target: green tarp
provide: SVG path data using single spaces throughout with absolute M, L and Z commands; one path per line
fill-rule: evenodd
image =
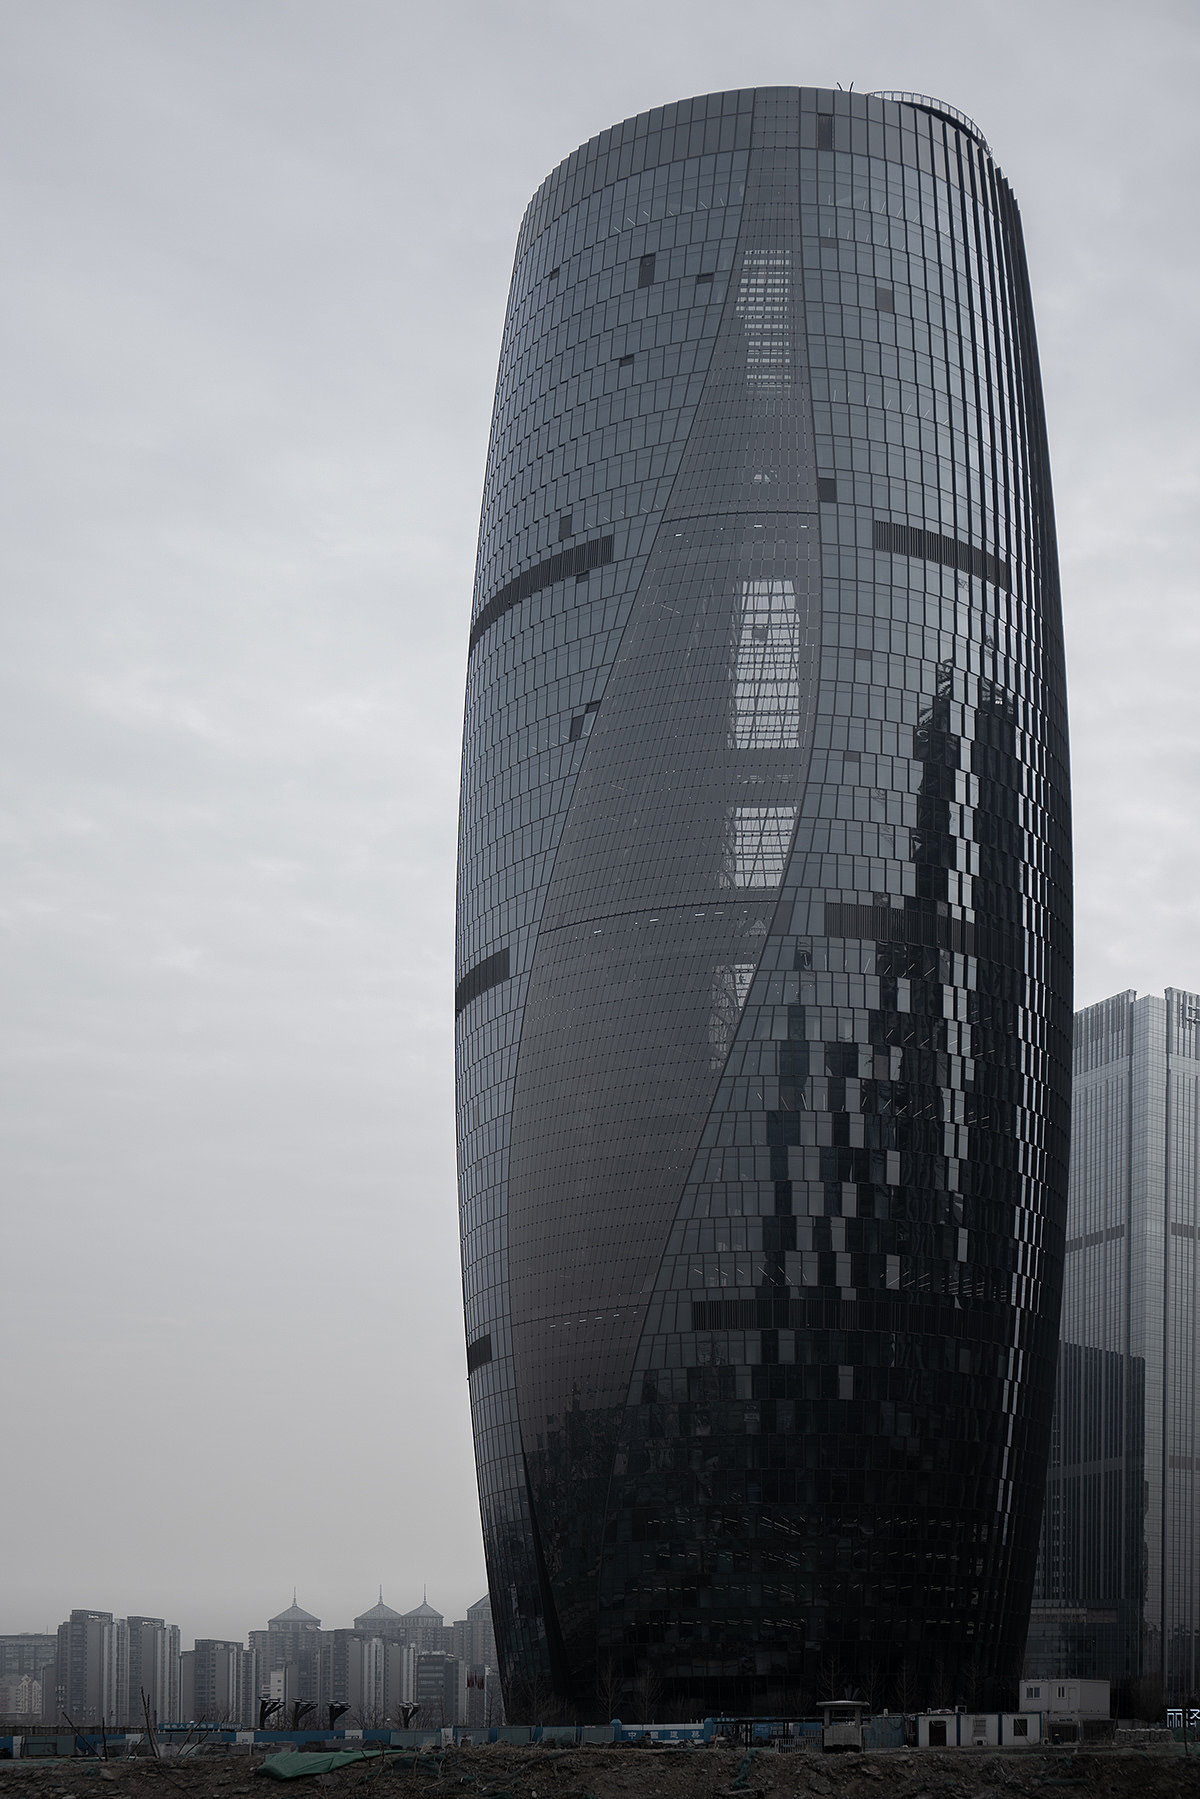
M 416 1767 L 434 1773 L 439 1771 L 440 1761 L 437 1756 L 414 1751 L 387 1749 L 381 1753 L 377 1747 L 326 1752 L 285 1751 L 266 1759 L 254 1772 L 278 1780 L 289 1780 L 326 1774 L 361 1761 L 379 1762 L 383 1760 L 403 1768 Z
M 266 1759 L 256 1770 L 257 1774 L 280 1780 L 288 1780 L 325 1774 L 354 1763 L 369 1759 L 379 1761 L 379 1752 L 373 1754 L 362 1749 L 348 1749 L 334 1752 L 314 1753 L 286 1751 Z

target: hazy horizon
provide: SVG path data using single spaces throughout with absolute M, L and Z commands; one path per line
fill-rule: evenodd
M 192 1637 L 242 1635 L 298 1599 L 332 1628 L 384 1597 L 401 1612 L 429 1597 L 451 1622 L 485 1592 L 465 1378 L 455 1196 L 452 1055 L 454 861 L 462 694 L 479 506 L 502 321 L 518 226 L 534 188 L 577 144 L 625 116 L 693 93 L 776 82 L 931 92 L 978 121 L 1022 208 L 1039 335 L 1062 561 L 1075 783 L 1078 1005 L 1124 989 L 1200 988 L 1196 566 L 1196 9 L 1180 4 L 913 5 L 614 0 L 600 13 L 576 0 L 334 6 L 307 0 L 16 0 L 1 15 L 7 236 L 3 707 L 3 1157 L 7 1470 L 0 1513 L 0 1632 L 53 1629 L 77 1606 L 165 1617 Z

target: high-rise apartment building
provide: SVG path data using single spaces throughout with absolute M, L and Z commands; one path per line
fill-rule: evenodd
M 269 1620 L 267 1630 L 249 1632 L 248 1643 L 256 1658 L 256 1669 L 260 1698 L 280 1698 L 287 1707 L 297 1702 L 315 1706 L 321 1703 L 320 1669 L 322 1636 L 319 1618 L 299 1606 L 294 1596 L 292 1605 Z
M 76 1608 L 57 1632 L 56 1681 L 57 1705 L 62 1717 L 80 1728 L 95 1727 L 99 1722 L 118 1723 L 118 1625 L 111 1612 Z
M 165 1619 L 131 1615 L 125 1621 L 127 1649 L 124 1658 L 124 1690 L 120 1715 L 124 1721 L 137 1723 L 143 1720 L 148 1709 L 151 1721 L 175 1721 L 180 1715 L 180 1633 L 177 1626 L 166 1624 Z
M 780 1710 L 847 1685 L 975 1698 L 1016 1678 L 1025 1636 L 1052 1402 L 1066 1186 L 1071 1007 L 1069 813 L 1065 699 L 1055 538 L 1033 321 L 1017 205 L 980 132 L 955 109 L 918 95 L 773 88 L 708 95 L 631 118 L 576 150 L 537 190 L 519 231 L 489 448 L 469 649 L 460 826 L 456 1013 L 460 1192 L 468 1366 L 490 1590 L 511 1716 L 548 1691 L 598 1716 L 646 1701 L 690 1712 Z
M 1031 1672 L 1096 1674 L 1118 1682 L 1161 1682 L 1172 1699 L 1192 1697 L 1200 1680 L 1200 1325 L 1196 1264 L 1200 1219 L 1200 995 L 1169 988 L 1163 997 L 1125 992 L 1083 1010 L 1075 1018 L 1071 1170 L 1057 1400 L 1029 1652 Z
M 180 1630 L 162 1619 L 139 1616 L 116 1618 L 109 1612 L 76 1609 L 58 1629 L 55 1667 L 47 1669 L 43 1682 L 42 1715 L 47 1723 L 70 1719 L 81 1728 L 103 1722 L 108 1726 L 141 1725 L 145 1720 L 144 1693 L 152 1721 L 165 1722 L 179 1718 L 180 1700 Z
M 385 1641 L 408 1642 L 412 1633 L 404 1615 L 384 1603 L 381 1588 L 378 1602 L 354 1619 L 354 1629 L 365 1636 L 378 1638 Z
M 391 1634 L 370 1634 L 359 1629 L 357 1620 L 354 1630 L 335 1630 L 322 1633 L 321 1668 L 321 1707 L 344 1705 L 347 1709 L 341 1723 L 349 1726 L 375 1728 L 401 1719 L 401 1707 L 413 1700 L 415 1662 L 418 1652 L 407 1639 Z
M 180 1710 L 183 1722 L 251 1728 L 257 1723 L 259 1674 L 256 1651 L 235 1640 L 196 1639 L 193 1650 L 184 1652 L 181 1658 Z
M 49 1721 L 54 1722 L 58 1715 L 56 1681 L 57 1636 L 49 1633 L 14 1633 L 0 1636 L 0 1719 L 41 1721 L 49 1712 Z
M 474 1668 L 497 1668 L 497 1656 L 489 1596 L 485 1596 L 468 1608 L 466 1618 L 453 1624 L 453 1652 L 466 1666 Z
M 443 1614 L 438 1611 L 423 1598 L 420 1604 L 403 1614 L 403 1622 L 408 1634 L 408 1639 L 418 1650 L 441 1653 L 450 1653 L 453 1646 L 453 1629 L 445 1626 Z

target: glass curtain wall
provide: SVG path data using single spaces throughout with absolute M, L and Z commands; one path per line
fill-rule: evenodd
M 1123 993 L 1080 1011 L 1075 1020 L 1072 1152 L 1058 1389 L 1028 1661 L 1033 1673 L 1092 1672 L 1115 1682 L 1127 1707 L 1151 1716 L 1166 1698 L 1187 1702 L 1200 1688 L 1200 1407 L 1196 1248 L 1200 1222 L 1200 995 L 1168 988 L 1164 996 Z
M 569 157 L 534 196 L 518 244 L 487 469 L 468 675 L 460 844 L 457 1022 L 460 1189 L 469 1374 L 493 1614 L 512 1716 L 551 1706 L 578 1716 L 793 1711 L 852 1685 L 879 1703 L 983 1699 L 1016 1679 L 1025 1635 L 1053 1392 L 1065 1205 L 1070 1036 L 1070 878 L 1065 695 L 1053 520 L 1031 309 L 1016 205 L 980 134 L 961 114 L 918 97 L 769 88 L 709 96 L 630 119 Z

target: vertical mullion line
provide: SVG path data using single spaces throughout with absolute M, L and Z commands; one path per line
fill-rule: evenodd
M 990 446 L 990 460 L 993 484 L 992 531 L 994 555 L 999 549 L 999 507 L 996 503 L 998 481 L 997 476 L 995 417 L 990 369 L 987 365 L 987 344 L 985 339 L 983 350 L 985 368 Z M 985 304 L 989 296 L 995 304 L 994 273 L 989 267 L 986 285 L 983 274 L 983 250 L 980 214 L 982 207 L 980 195 L 974 194 L 974 216 L 975 248 L 979 277 L 978 285 L 980 294 L 981 316 L 986 324 Z M 979 394 L 978 346 L 972 307 L 972 341 L 976 364 L 976 385 L 978 416 L 982 427 L 983 410 Z M 983 458 L 981 454 L 981 525 L 986 548 L 987 526 L 987 510 L 983 497 Z M 962 157 L 959 153 L 960 189 L 965 216 L 968 195 L 962 183 Z M 1029 981 L 1030 942 L 1026 935 L 1025 952 L 1025 980 Z M 973 189 L 975 186 L 975 154 L 969 153 Z M 993 674 L 995 674 L 996 654 L 993 650 Z M 999 342 L 998 329 L 994 334 L 997 347 Z M 1059 1321 L 1055 1318 L 1055 1329 L 1057 1338 Z M 1030 827 L 1026 825 L 1023 829 L 1027 836 Z M 1031 1093 L 1026 1096 L 1032 1101 L 1035 1095 Z M 1030 683 L 1024 681 L 1027 694 Z M 966 220 L 964 216 L 964 234 L 966 236 Z M 1027 1192 L 1023 1197 L 1027 1199 L 1031 1197 Z
M 920 183 L 920 157 L 918 149 L 918 191 L 923 240 L 932 232 L 932 246 L 923 241 L 926 309 L 928 315 L 928 285 L 930 262 L 936 272 L 945 368 L 945 381 L 949 415 L 947 425 L 948 451 L 948 483 L 950 498 L 950 534 L 960 538 L 957 464 L 955 457 L 954 395 L 956 386 L 950 355 L 950 335 L 944 263 L 938 219 L 936 177 L 930 171 L 932 221 L 926 222 L 926 198 Z M 944 485 L 940 453 L 934 458 L 938 473 L 937 514 L 936 530 L 941 534 L 945 528 L 943 501 Z M 913 112 L 918 129 L 930 132 L 932 123 L 927 115 Z M 957 581 L 954 585 L 955 600 L 954 621 L 950 634 L 952 642 L 956 634 L 957 614 Z M 943 578 L 939 576 L 939 618 L 942 612 Z
M 1033 460 L 1037 468 L 1042 502 L 1034 517 L 1036 533 L 1034 546 L 1042 588 L 1053 591 L 1055 610 L 1052 632 L 1047 640 L 1043 619 L 1042 644 L 1052 644 L 1055 668 L 1061 670 L 1065 661 L 1061 619 L 1061 600 L 1055 525 L 1049 498 L 1050 480 L 1050 458 L 1031 305 L 1029 300 L 1019 313 L 1019 340 L 1024 366 L 1030 373 L 1026 388 L 1030 414 L 1027 428 Z M 1028 272 L 1019 217 L 1015 200 L 1009 190 L 1015 256 L 1019 264 L 1025 295 L 1029 294 Z M 1066 772 L 1069 765 L 1069 746 L 1064 735 L 1056 750 Z
M 968 197 L 962 184 L 961 158 L 958 154 L 959 136 L 957 130 L 954 134 L 955 161 L 959 176 L 956 199 L 954 185 L 947 176 L 947 210 L 957 207 L 963 238 L 956 250 L 956 262 L 961 254 L 962 270 L 960 279 L 965 292 L 971 357 L 971 382 L 974 391 L 975 411 L 974 444 L 976 466 L 973 472 L 977 493 L 979 527 L 977 534 L 973 527 L 967 533 L 967 542 L 976 542 L 985 553 L 987 548 L 985 461 L 982 437 L 983 411 L 980 388 L 979 349 L 974 306 L 974 291 L 978 284 L 982 296 L 982 284 L 973 280 L 971 233 L 968 211 Z M 980 582 L 980 604 L 979 677 L 984 680 L 986 599 L 986 575 Z M 950 156 L 950 127 L 942 126 L 947 142 L 947 162 Z M 973 576 L 967 592 L 974 598 Z
M 1162 1326 L 1162 1427 L 1160 1444 L 1162 1509 L 1160 1556 L 1160 1576 L 1161 1658 L 1164 1681 L 1169 1686 L 1169 1638 L 1167 1604 L 1167 1568 L 1169 1545 L 1174 1536 L 1174 1510 L 1169 1483 L 1169 1449 L 1174 1401 L 1170 1378 L 1173 1365 L 1171 1333 L 1171 1279 L 1173 1272 L 1173 1257 L 1171 1245 L 1170 1188 L 1171 1137 L 1170 1044 L 1171 1035 L 1170 998 L 1166 995 L 1164 1002 L 1163 1072 L 1164 1076 L 1163 1265 Z M 1168 1519 L 1172 1532 L 1168 1538 Z
M 1006 484 L 1003 479 L 1003 460 L 997 449 L 1003 434 L 993 372 L 999 368 L 1000 330 L 995 282 L 994 241 L 983 185 L 979 178 L 982 154 L 974 145 L 968 145 L 967 161 L 970 172 L 984 330 L 985 383 L 989 425 L 989 457 L 992 487 L 992 554 L 998 561 L 1003 556 L 1007 562 L 1007 552 L 1001 548 L 1001 538 L 1007 539 Z M 1009 655 L 1009 623 L 1005 619 L 1005 662 L 1014 684 L 1019 683 L 1025 692 L 1030 691 L 1026 671 L 1016 658 Z M 996 585 L 994 602 L 997 636 L 1004 591 Z
M 957 205 L 962 231 L 963 278 L 967 296 L 976 418 L 975 426 L 979 515 L 978 544 L 983 551 L 988 549 L 986 462 L 982 433 L 985 413 L 981 394 L 979 333 L 976 320 L 974 297 L 978 289 L 982 316 L 983 287 L 979 258 L 978 223 L 971 216 L 970 199 L 963 181 L 962 138 L 956 130 L 953 136 L 954 163 L 958 174 Z M 955 204 L 953 183 L 947 179 L 948 206 Z M 947 139 L 947 163 L 950 159 L 950 127 L 944 127 Z M 980 668 L 983 663 L 981 638 Z M 981 595 L 986 580 L 985 576 L 981 584 Z M 973 533 L 967 537 L 972 542 Z
M 964 490 L 960 506 L 956 483 L 955 537 L 970 544 L 973 540 L 971 513 L 972 487 L 971 449 L 966 352 L 968 341 L 963 329 L 963 272 L 960 268 L 960 260 L 965 261 L 965 244 L 960 248 L 953 229 L 951 185 L 947 173 L 945 180 L 945 200 L 950 276 L 952 285 L 958 362 L 958 382 L 962 415 L 963 482 Z M 936 145 L 935 128 L 940 129 L 943 153 L 949 129 L 945 122 L 929 120 L 931 137 Z M 967 670 L 970 671 L 970 604 L 968 599 L 967 618 Z M 933 176 L 935 216 L 938 210 L 937 177 Z M 943 261 L 942 234 L 938 231 L 939 259 Z M 955 613 L 957 626 L 958 586 L 955 581 Z M 966 277 L 968 314 L 970 284 L 968 271 Z
M 1007 192 L 997 180 L 995 185 L 1004 231 L 1006 252 L 1004 266 L 1008 315 L 1011 327 L 1008 338 L 1009 354 L 1006 360 L 1007 383 L 1014 421 L 1014 458 L 1011 474 L 1014 482 L 1014 523 L 1018 532 L 1012 550 L 1019 569 L 1019 580 L 1012 583 L 1019 596 L 1027 629 L 1026 635 L 1031 648 L 1038 644 L 1042 622 L 1033 601 L 1032 580 L 1034 561 L 1030 521 L 1031 502 L 1028 490 L 1029 436 L 1025 402 L 1027 386 L 1024 369 L 1024 353 L 1020 316 L 1020 298 L 1016 290 L 1014 222 Z
M 985 160 L 982 153 L 976 149 L 971 154 L 972 181 L 978 222 L 987 241 L 987 292 L 990 303 L 991 357 L 988 373 L 989 410 L 992 421 L 992 452 L 994 491 L 996 505 L 994 554 L 1008 565 L 1011 561 L 1010 540 L 1011 532 L 1010 499 L 1008 476 L 1009 434 L 1002 404 L 1002 313 L 998 283 L 999 248 L 995 216 Z M 1011 596 L 997 588 L 997 614 L 1004 606 L 1006 630 L 1012 632 Z
M 993 279 L 998 324 L 1007 328 L 998 330 L 998 345 L 1004 345 L 1004 354 L 997 353 L 996 381 L 999 409 L 1002 422 L 1005 557 L 1011 571 L 1020 560 L 1018 506 L 1014 485 L 1018 470 L 1021 443 L 1020 422 L 1015 400 L 1011 354 L 1007 350 L 1014 338 L 1011 297 L 1011 269 L 995 168 L 990 163 L 985 170 L 989 224 L 993 245 Z M 1004 599 L 1009 628 L 1019 649 L 1023 649 L 1032 631 L 1023 622 L 1030 609 L 1019 580 L 1010 576 L 1010 587 Z
M 1191 1647 L 1188 1692 L 1196 1693 L 1197 1619 L 1197 1553 L 1196 1504 L 1200 1471 L 1197 1455 L 1197 1371 L 1200 1367 L 1200 1321 L 1198 1317 L 1196 1272 L 1200 1254 L 1200 1236 L 1195 1203 L 1191 1209 L 1190 1262 L 1191 1277 L 1190 1306 L 1192 1333 L 1190 1368 L 1192 1373 L 1188 1426 L 1189 1465 L 1190 1527 L 1188 1538 L 1190 1547 L 1188 1640 Z M 1194 1074 L 1189 1081 L 1191 1125 L 1190 1135 L 1191 1193 L 1196 1191 L 1198 1127 L 1200 1123 L 1196 1106 L 1200 1091 Z M 1196 1032 L 1191 1037 L 1193 1053 L 1190 1059 L 1195 1060 Z
M 1121 1040 L 1126 1052 L 1126 1073 L 1123 1088 L 1119 1081 L 1112 1083 L 1116 1101 L 1112 1110 L 1122 1107 L 1125 1145 L 1125 1188 L 1122 1198 L 1121 1216 L 1125 1229 L 1121 1292 L 1122 1315 L 1120 1333 L 1117 1338 L 1122 1354 L 1124 1408 L 1122 1420 L 1123 1465 L 1125 1469 L 1122 1504 L 1128 1508 L 1131 1496 L 1129 1460 L 1133 1441 L 1132 1428 L 1136 1420 L 1131 1379 L 1133 1223 L 1132 1216 L 1132 1103 L 1131 1009 L 1126 1002 Z M 1130 1541 L 1130 1520 L 1123 1512 L 1122 1551 L 1122 1570 L 1127 1570 Z M 1134 1672 L 1139 1678 L 1143 1671 L 1142 1633 L 1140 1623 L 1134 1648 Z M 1140 1503 L 1145 1470 L 1138 1484 L 1137 1498 Z M 1123 1594 L 1129 1590 L 1123 1583 L 1119 1591 Z M 1143 1423 L 1143 1457 L 1144 1461 L 1144 1427 Z

